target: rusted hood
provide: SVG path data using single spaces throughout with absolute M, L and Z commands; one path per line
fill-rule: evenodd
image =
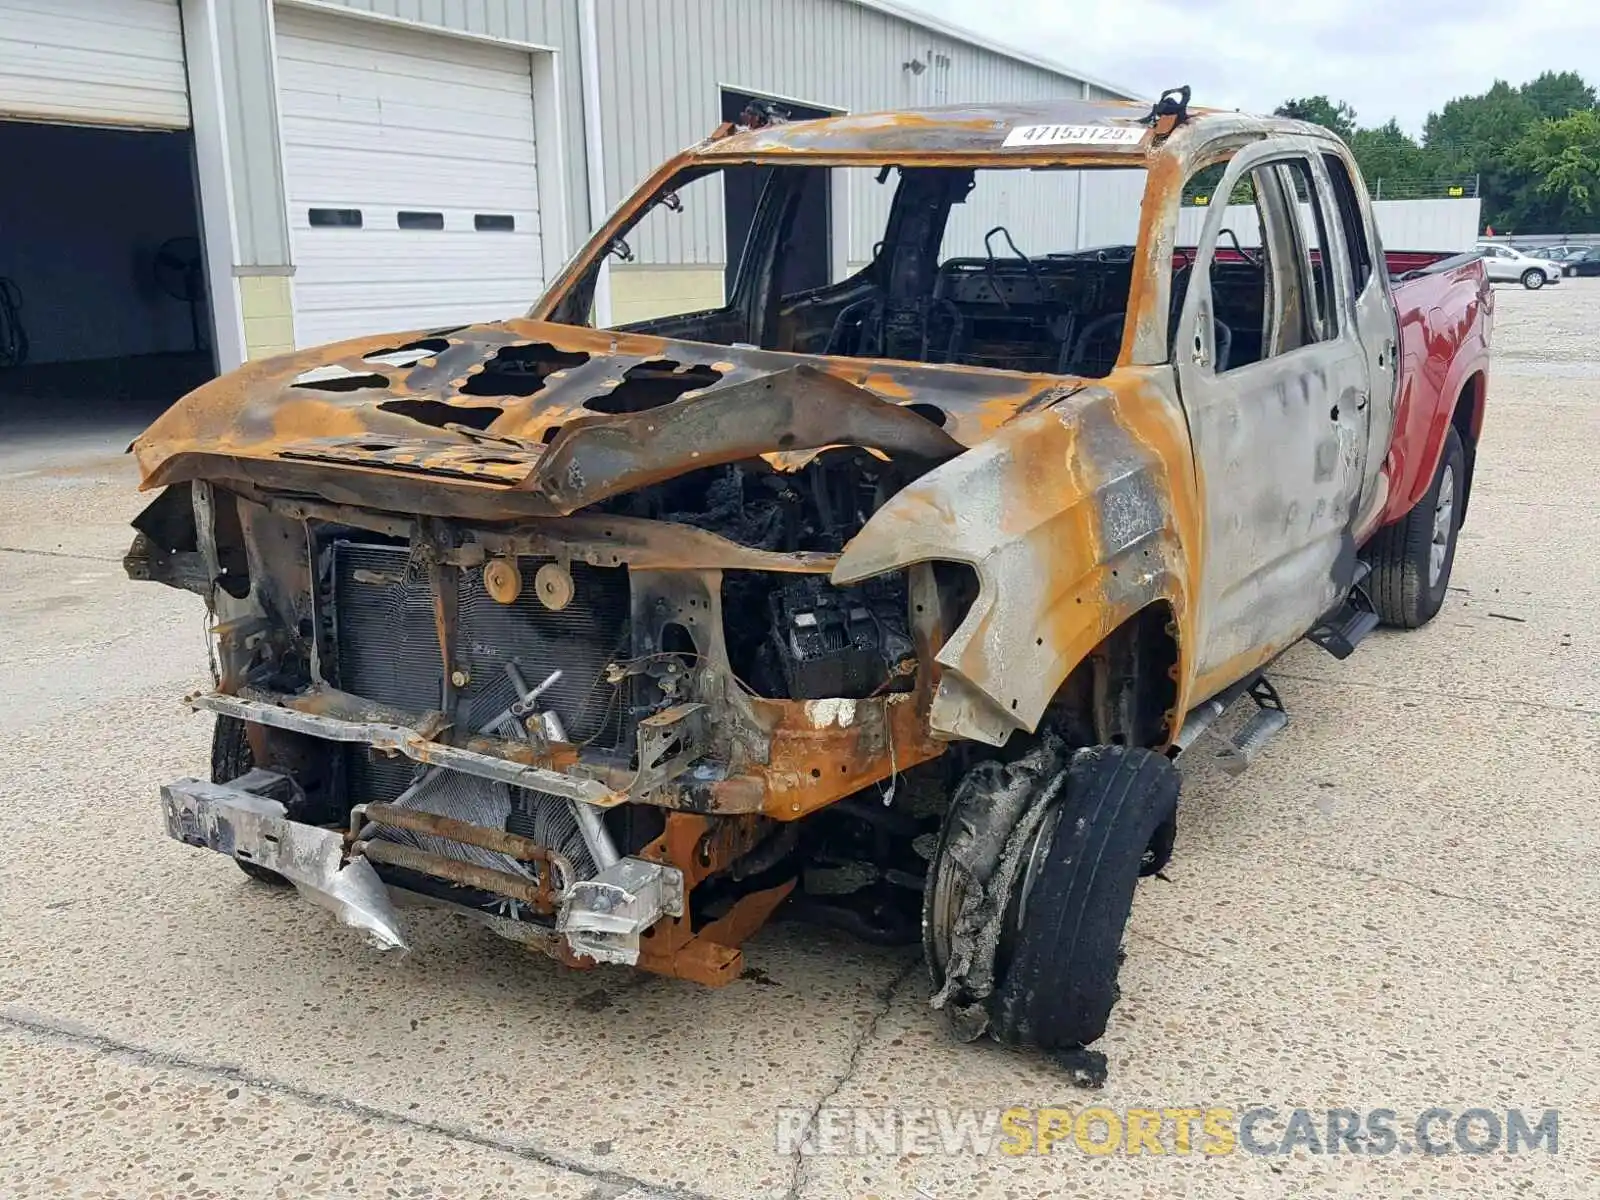
M 800 355 L 616 333 L 525 319 L 448 330 L 362 338 L 246 365 L 186 395 L 133 443 L 145 489 L 196 478 L 245 481 L 420 511 L 483 511 L 487 492 L 509 513 L 562 513 L 685 471 L 765 454 L 779 467 L 797 465 L 821 446 L 848 443 L 933 463 L 984 440 L 1024 407 L 1032 408 L 1072 389 L 1073 380 L 974 368 Z M 435 503 L 405 503 L 412 492 Z

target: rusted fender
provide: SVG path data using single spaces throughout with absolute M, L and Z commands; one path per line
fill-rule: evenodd
M 1180 712 L 1194 626 L 1189 599 L 1197 593 L 1190 548 L 1197 546 L 1199 523 L 1191 450 L 1180 410 L 1151 377 L 1131 373 L 1016 419 L 988 442 L 928 473 L 893 496 L 846 548 L 832 576 L 835 583 L 848 584 L 915 563 L 942 560 L 968 563 L 978 572 L 980 595 L 936 656 L 943 668 L 929 723 L 938 734 L 1000 744 L 1016 729 L 1034 730 L 1065 677 L 1113 630 L 1148 604 L 1163 600 L 1172 607 L 1180 656 L 1178 678 Z

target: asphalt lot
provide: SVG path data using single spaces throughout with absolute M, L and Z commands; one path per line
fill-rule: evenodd
M 989 1045 L 954 1045 L 928 1009 L 925 977 L 911 957 L 795 925 L 771 926 L 747 950 L 760 978 L 714 992 L 616 969 L 575 973 L 447 917 L 416 917 L 411 955 L 383 958 L 293 895 L 252 884 L 226 860 L 167 841 L 156 815 L 159 783 L 207 770 L 209 722 L 178 703 L 206 679 L 201 605 L 191 596 L 125 581 L 119 562 L 139 500 L 122 427 L 73 414 L 0 431 L 0 1135 L 0 1196 L 505 1196 L 614 1197 L 1011 1198 L 1064 1195 L 1555 1198 L 1595 1195 L 1600 1171 L 1600 623 L 1593 601 L 1600 583 L 1600 280 L 1575 280 L 1541 292 L 1499 291 L 1498 351 L 1477 478 L 1446 609 L 1422 632 L 1374 635 L 1344 664 L 1301 646 L 1275 675 L 1294 720 L 1253 771 L 1235 781 L 1202 764 L 1187 773 L 1176 859 L 1136 899 L 1103 1091 L 1077 1092 L 1046 1062 Z M 783 1111 L 828 1105 L 991 1112 L 1016 1106 L 1209 1107 L 1560 1110 L 1559 1148 L 1518 1155 L 1085 1155 L 1067 1145 L 1053 1157 L 893 1152 L 796 1158 L 778 1153 L 773 1134 Z

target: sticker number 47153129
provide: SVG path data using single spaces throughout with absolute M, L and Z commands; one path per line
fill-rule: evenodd
M 1092 124 L 1047 124 L 1015 127 L 1009 131 L 1003 142 L 1003 148 L 1018 148 L 1074 144 L 1081 145 L 1134 145 L 1140 143 L 1147 131 L 1144 127 Z

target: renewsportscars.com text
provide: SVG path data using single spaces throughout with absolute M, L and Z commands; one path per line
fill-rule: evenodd
M 1433 1107 L 1407 1114 L 1391 1109 L 1166 1106 L 1114 1108 L 1093 1104 L 1080 1109 L 1015 1107 L 1003 1110 L 889 1109 L 834 1107 L 778 1110 L 775 1132 L 778 1153 L 789 1155 L 1003 1154 L 1013 1156 L 1059 1154 L 1112 1155 L 1287 1155 L 1295 1153 L 1360 1156 L 1559 1153 L 1559 1111 L 1541 1110 Z

